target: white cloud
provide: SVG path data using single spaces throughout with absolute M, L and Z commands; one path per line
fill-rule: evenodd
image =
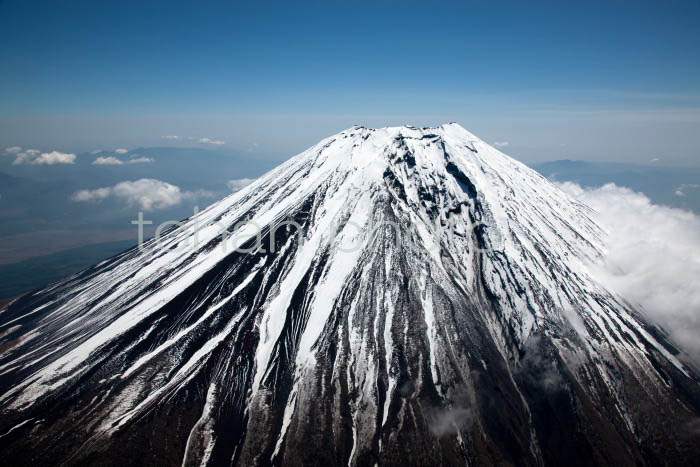
M 135 181 L 123 181 L 111 187 L 105 187 L 92 190 L 81 190 L 73 194 L 72 200 L 78 202 L 99 202 L 112 197 L 130 206 L 134 206 L 144 211 L 164 209 L 178 205 L 185 199 L 193 199 L 214 196 L 211 192 L 200 190 L 192 192 L 188 191 L 182 191 L 179 187 L 160 180 L 143 178 Z
M 119 183 L 112 188 L 114 196 L 125 201 L 131 206 L 136 206 L 146 211 L 171 207 L 178 204 L 182 201 L 182 193 L 179 187 L 165 182 L 153 179 L 142 179 L 132 182 L 127 181 Z
M 153 158 L 134 155 L 126 161 L 125 161 L 113 156 L 102 156 L 98 157 L 94 160 L 93 165 L 122 165 L 126 163 L 129 164 L 135 164 L 150 163 L 155 162 Z
M 163 139 L 172 140 L 176 140 L 180 139 L 180 136 L 174 135 L 166 135 L 161 137 Z
M 686 195 L 686 191 L 690 189 L 696 189 L 700 188 L 700 184 L 684 184 L 675 189 L 675 195 L 679 197 L 685 197 Z
M 439 438 L 446 436 L 453 435 L 472 425 L 474 419 L 474 415 L 471 409 L 457 406 L 448 408 L 427 410 L 428 420 L 428 427 L 433 434 Z
M 100 153 L 104 151 L 100 149 L 97 149 L 90 152 L 91 155 L 95 155 Z
M 22 148 L 17 146 L 13 146 L 15 147 L 9 147 L 5 149 L 5 153 L 10 154 L 16 154 L 22 151 Z
M 595 189 L 583 189 L 569 181 L 560 186 L 596 210 L 598 221 L 609 232 L 607 244 L 609 251 L 604 265 L 595 271 L 599 281 L 630 301 L 641 305 L 646 314 L 669 332 L 674 340 L 696 358 L 700 360 L 700 341 L 697 337 L 700 333 L 700 283 L 697 279 L 700 275 L 700 217 L 688 211 L 654 204 L 643 194 L 611 184 Z
M 241 189 L 255 181 L 255 179 L 245 178 L 241 178 L 243 179 L 237 179 L 229 180 L 227 183 L 228 187 L 234 192 L 241 190 Z
M 21 152 L 14 153 L 16 157 L 14 161 L 13 160 L 13 165 L 28 164 L 32 163 L 33 161 L 40 152 L 39 150 L 29 149 Z
M 141 157 L 133 157 L 127 162 L 130 164 L 150 163 L 154 162 L 154 158 L 139 156 Z
M 92 163 L 94 165 L 121 165 L 125 162 L 115 157 L 111 156 L 103 157 L 105 156 L 100 156 L 95 159 Z
M 660 161 L 660 159 L 658 158 L 653 158 L 649 161 L 652 165 L 653 164 Z
M 39 165 L 69 164 L 74 164 L 76 159 L 76 154 L 62 153 L 57 151 L 53 151 L 49 153 L 43 153 L 32 162 L 32 164 Z
M 29 149 L 16 153 L 16 158 L 13 163 L 13 165 L 27 164 L 38 165 L 72 164 L 74 164 L 76 159 L 76 155 L 54 151 L 47 153 L 42 153 L 38 150 L 34 149 Z
M 225 141 L 219 140 L 213 140 L 209 138 L 205 137 L 198 139 L 199 142 L 204 144 L 221 145 L 225 144 Z
M 497 147 L 505 147 L 509 146 L 509 142 L 507 141 L 504 141 L 500 142 L 494 142 L 493 145 Z
M 118 154 L 124 154 L 128 153 L 128 151 L 127 149 L 119 148 L 120 149 L 115 149 L 115 151 L 114 152 Z
M 77 192 L 72 196 L 72 200 L 82 202 L 97 201 L 101 201 L 109 197 L 112 193 L 112 188 L 108 187 L 103 188 L 99 188 L 94 190 L 81 190 Z

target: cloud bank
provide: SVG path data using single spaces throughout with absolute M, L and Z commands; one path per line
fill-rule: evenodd
M 47 152 L 42 153 L 41 151 L 34 149 L 24 149 L 16 146 L 14 147 L 5 148 L 5 153 L 11 155 L 15 156 L 15 160 L 13 161 L 13 165 L 19 165 L 23 164 L 38 165 L 73 164 L 74 164 L 76 159 L 76 155 L 57 151 Z
M 493 145 L 497 147 L 505 147 L 509 146 L 509 142 L 507 141 L 504 141 L 500 142 L 494 142 Z
M 641 305 L 644 313 L 668 331 L 674 340 L 699 362 L 700 356 L 700 277 L 700 217 L 688 211 L 654 204 L 643 194 L 611 184 L 595 189 L 585 189 L 568 181 L 559 186 L 593 208 L 598 212 L 598 221 L 608 232 L 608 253 L 605 263 L 595 271 L 598 280 L 630 301 Z
M 123 181 L 111 187 L 104 187 L 91 190 L 80 190 L 73 194 L 72 200 L 78 202 L 100 202 L 108 198 L 114 198 L 131 207 L 136 207 L 143 211 L 150 211 L 169 208 L 178 205 L 184 200 L 213 196 L 212 193 L 202 190 L 194 192 L 188 191 L 182 191 L 179 187 L 160 180 L 144 178 L 134 181 Z

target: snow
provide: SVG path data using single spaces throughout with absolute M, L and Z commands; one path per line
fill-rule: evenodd
M 283 443 L 285 435 L 291 422 L 293 413 L 295 408 L 297 394 L 295 386 L 288 398 L 287 404 L 284 411 L 283 420 L 282 426 L 276 443 L 275 448 L 270 460 L 272 462 L 277 455 L 278 455 Z
M 433 382 L 437 385 L 439 381 L 437 369 L 437 345 L 436 340 L 437 338 L 436 323 L 433 307 L 432 287 L 426 284 L 428 278 L 422 278 L 421 289 L 423 291 L 422 302 L 424 313 L 424 317 L 427 328 L 427 335 L 429 343 L 429 351 L 431 374 Z
M 377 397 L 379 377 L 386 380 L 383 408 L 375 407 L 382 426 L 386 425 L 397 384 L 394 349 L 413 335 L 404 310 L 396 306 L 402 284 L 394 257 L 411 260 L 411 287 L 416 285 L 428 353 L 430 377 L 437 386 L 445 351 L 456 345 L 453 333 L 443 327 L 437 292 L 469 297 L 482 305 L 478 312 L 504 359 L 515 356 L 534 331 L 574 330 L 586 353 L 597 351 L 607 359 L 594 368 L 612 389 L 618 365 L 628 365 L 641 378 L 661 380 L 648 357 L 653 349 L 686 374 L 682 364 L 646 331 L 621 298 L 612 295 L 593 279 L 589 268 L 605 255 L 605 232 L 591 219 L 591 211 L 532 170 L 495 149 L 455 123 L 434 128 L 392 127 L 377 129 L 355 127 L 329 137 L 163 235 L 159 246 L 153 241 L 100 266 L 87 279 L 70 278 L 38 294 L 47 294 L 45 303 L 0 326 L 0 333 L 14 331 L 12 322 L 37 318 L 36 324 L 0 362 L 3 378 L 30 369 L 15 386 L 0 396 L 0 401 L 20 411 L 78 380 L 101 362 L 100 351 L 154 318 L 160 310 L 229 257 L 232 251 L 256 236 L 250 225 L 223 239 L 222 230 L 250 221 L 264 230 L 281 224 L 312 199 L 303 241 L 294 251 L 292 236 L 275 256 L 282 271 L 267 296 L 240 310 L 209 335 L 207 327 L 227 304 L 261 278 L 264 284 L 271 280 L 264 255 L 229 293 L 212 305 L 209 300 L 220 290 L 213 286 L 199 301 L 188 305 L 178 323 L 155 345 L 126 360 L 118 372 L 98 384 L 108 385 L 117 377 L 128 386 L 100 428 L 107 432 L 120 428 L 181 389 L 201 370 L 204 361 L 251 316 L 260 335 L 254 346 L 247 402 L 261 396 L 261 384 L 271 366 L 293 295 L 310 269 L 318 279 L 304 303 L 304 313 L 295 342 L 292 372 L 295 376 L 273 455 L 277 456 L 303 396 L 299 387 L 316 370 L 318 342 L 326 337 L 340 341 L 329 321 L 345 294 L 365 285 L 372 267 L 384 267 L 383 289 L 378 292 L 369 336 L 356 298 L 347 305 L 348 321 L 338 326 L 348 332 L 346 368 L 336 367 L 357 395 L 353 401 L 353 444 L 350 463 L 368 440 L 360 410 Z M 205 344 L 187 359 L 164 366 L 159 379 L 143 384 L 138 373 L 200 331 L 208 336 Z M 206 424 L 223 381 L 212 380 L 201 417 L 190 434 L 187 448 L 204 438 L 210 454 L 214 435 L 207 435 Z M 379 244 L 376 225 L 388 219 L 397 219 L 401 241 L 393 245 Z M 121 348 L 123 355 L 154 337 L 158 321 Z M 484 251 L 480 251 L 473 221 L 484 222 Z M 382 352 L 388 368 L 381 369 L 377 353 Z M 562 354 L 578 343 L 560 346 Z M 616 401 L 624 414 L 624 399 Z M 487 292 L 496 305 L 486 301 Z
M 215 440 L 213 432 L 213 420 L 212 413 L 214 406 L 217 389 L 216 384 L 211 384 L 208 390 L 204 406 L 200 417 L 193 427 L 188 438 L 182 465 L 193 465 L 197 459 L 193 457 L 198 453 L 192 451 L 197 448 L 195 443 L 199 442 L 204 444 L 204 450 L 199 461 L 199 465 L 207 465 L 209 459 L 214 446 Z
M 2 438 L 8 435 L 17 429 L 20 428 L 33 420 L 33 417 L 29 419 L 24 421 L 16 425 L 11 428 L 5 433 L 1 435 L 0 434 L 0 438 Z

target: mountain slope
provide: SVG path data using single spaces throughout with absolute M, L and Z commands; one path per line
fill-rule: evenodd
M 592 213 L 532 170 L 502 154 L 454 123 L 436 128 L 353 128 L 330 137 L 161 237 L 17 301 L 0 314 L 0 434 L 0 453 L 17 462 L 212 464 L 257 465 L 405 465 L 518 464 L 681 464 L 699 451 L 700 380 L 660 331 L 590 277 L 589 266 L 604 255 L 604 234 L 591 218 Z

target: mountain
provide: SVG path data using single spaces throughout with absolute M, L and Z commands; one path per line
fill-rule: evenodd
M 435 128 L 352 128 L 326 139 L 163 235 L 51 286 L 19 298 L 0 313 L 0 456 L 10 464 L 199 465 L 683 465 L 700 455 L 700 380 L 695 369 L 659 328 L 593 278 L 592 267 L 605 255 L 604 233 L 591 217 L 595 214 L 534 171 L 489 146 L 455 123 Z

